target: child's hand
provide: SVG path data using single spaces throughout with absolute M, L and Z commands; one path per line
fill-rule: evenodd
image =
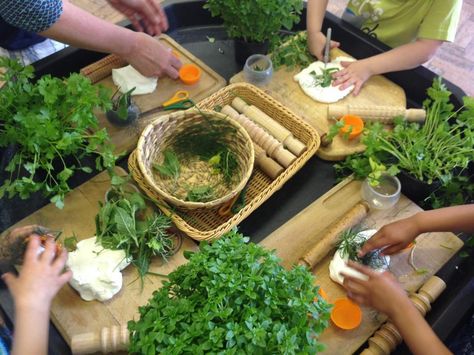
M 308 33 L 308 46 L 310 53 L 317 57 L 320 61 L 324 59 L 324 52 L 326 40 L 326 36 L 321 32 L 319 32 L 312 34 L 313 33 Z M 330 47 L 331 49 L 339 47 L 340 43 L 335 41 L 331 41 Z
M 405 292 L 396 279 L 391 273 L 387 272 L 379 273 L 367 267 L 351 261 L 347 265 L 360 272 L 368 277 L 367 282 L 358 278 L 343 274 L 344 278 L 343 284 L 347 291 L 349 298 L 359 304 L 369 306 L 391 317 L 405 306 L 409 300 Z
M 385 225 L 367 241 L 360 250 L 358 255 L 362 257 L 368 252 L 377 249 L 385 248 L 382 254 L 391 255 L 407 247 L 407 245 L 413 241 L 419 234 L 418 226 L 414 217 L 410 217 Z
M 2 278 L 7 285 L 14 298 L 15 306 L 22 309 L 26 308 L 33 311 L 49 311 L 51 301 L 58 291 L 72 276 L 72 271 L 63 272 L 64 267 L 67 259 L 67 251 L 63 248 L 60 255 L 55 255 L 56 246 L 53 238 L 47 240 L 44 251 L 40 254 L 40 239 L 35 235 L 31 235 L 25 255 L 22 268 L 18 277 L 10 273 L 2 274 Z
M 362 60 L 357 61 L 351 62 L 342 61 L 341 65 L 345 68 L 341 70 L 334 73 L 333 76 L 334 80 L 332 85 L 336 86 L 340 85 L 340 90 L 343 90 L 352 85 L 354 85 L 353 93 L 355 97 L 360 91 L 362 86 L 372 75 L 370 68 L 366 61 Z

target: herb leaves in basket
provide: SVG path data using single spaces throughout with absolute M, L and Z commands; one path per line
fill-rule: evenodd
M 169 279 L 160 290 L 155 291 L 148 304 L 139 308 L 140 320 L 128 322 L 131 337 L 128 351 L 132 354 L 158 353 L 167 354 L 195 353 L 262 354 L 313 354 L 322 350 L 323 345 L 316 339 L 328 325 L 329 311 L 330 306 L 318 295 L 318 287 L 314 286 L 314 276 L 301 265 L 288 271 L 280 265 L 278 257 L 274 253 L 252 243 L 234 230 L 212 244 L 202 243 L 199 252 L 184 254 L 189 261 L 168 275 Z
M 105 248 L 115 250 L 121 249 L 125 251 L 126 257 L 132 259 L 131 263 L 137 267 L 141 280 L 147 274 L 152 257 L 158 256 L 165 260 L 175 253 L 178 235 L 172 233 L 171 222 L 170 218 L 154 211 L 150 212 L 142 195 L 137 191 L 127 191 L 121 182 L 113 186 L 108 194 L 109 198 L 104 204 L 100 203 L 100 209 L 96 217 L 96 233 L 98 242 Z
M 237 133 L 236 129 L 225 122 L 213 121 L 206 119 L 203 122 L 191 126 L 174 137 L 170 144 L 163 152 L 163 161 L 161 164 L 155 163 L 152 167 L 164 178 L 168 178 L 177 182 L 181 175 L 182 167 L 189 165 L 191 161 L 198 159 L 199 160 L 206 163 L 211 173 L 222 176 L 222 182 L 214 181 L 208 184 L 204 181 L 199 181 L 197 183 L 187 183 L 183 186 L 178 186 L 186 190 L 184 198 L 188 201 L 195 202 L 209 202 L 217 197 L 215 192 L 217 185 L 223 183 L 228 186 L 232 184 L 238 177 L 236 173 L 239 167 L 237 158 L 228 146 L 227 140 L 229 136 Z M 206 118 L 204 112 L 199 113 Z

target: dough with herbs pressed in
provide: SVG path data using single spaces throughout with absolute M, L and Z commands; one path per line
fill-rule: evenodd
M 342 99 L 350 93 L 354 88 L 354 84 L 343 90 L 340 90 L 339 86 L 333 86 L 323 87 L 316 84 L 314 76 L 309 73 L 314 71 L 317 75 L 321 75 L 323 69 L 335 68 L 339 70 L 344 69 L 340 63 L 343 61 L 355 61 L 355 59 L 348 57 L 338 57 L 325 66 L 323 61 L 319 61 L 314 62 L 294 76 L 294 80 L 298 82 L 304 93 L 316 101 L 324 103 L 333 103 Z
M 130 65 L 122 68 L 112 69 L 112 78 L 114 83 L 119 89 L 121 93 L 125 93 L 135 87 L 135 89 L 132 93 L 132 95 L 139 95 L 152 93 L 156 89 L 158 78 L 152 77 L 146 77 L 141 74 L 134 68 Z
M 367 280 L 367 276 L 363 274 L 354 269 L 347 266 L 348 257 L 346 256 L 343 257 L 339 249 L 334 253 L 334 256 L 329 265 L 330 277 L 333 281 L 342 285 L 345 278 L 341 274 L 342 271 L 347 275 L 355 277 L 363 280 Z M 360 232 L 357 237 L 361 240 L 367 240 L 373 236 L 378 230 L 366 230 Z M 390 262 L 390 256 L 383 256 L 385 259 L 385 266 L 384 266 L 374 270 L 378 272 L 383 272 L 387 270 Z

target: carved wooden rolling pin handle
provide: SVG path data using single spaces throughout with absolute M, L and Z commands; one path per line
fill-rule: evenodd
M 362 352 L 361 355 L 388 355 L 401 343 L 402 337 L 396 328 L 394 324 L 389 321 L 380 327 L 368 341 L 369 347 Z M 440 278 L 436 276 L 432 276 L 420 289 L 417 293 L 410 296 L 410 298 L 420 313 L 424 316 L 431 309 L 431 305 L 438 297 L 446 287 L 445 282 Z
M 352 114 L 357 115 L 366 120 L 373 120 L 385 123 L 393 122 L 394 117 L 400 116 L 404 117 L 407 121 L 414 122 L 424 122 L 426 115 L 426 111 L 423 109 L 407 109 L 403 107 L 390 106 L 352 105 L 328 105 L 328 118 L 333 119 L 338 119 L 346 114 Z
M 369 210 L 368 205 L 364 202 L 359 202 L 339 220 L 329 228 L 329 229 L 313 248 L 299 260 L 299 264 L 312 269 L 320 261 L 336 246 L 340 233 L 360 223 L 363 218 L 365 218 Z
M 299 157 L 307 148 L 302 142 L 295 138 L 291 132 L 255 106 L 246 104 L 243 100 L 236 96 L 232 102 L 232 106 L 238 111 L 254 121 L 259 125 L 264 128 L 294 154 Z
M 86 333 L 73 336 L 71 340 L 71 350 L 73 354 L 88 354 L 100 352 L 103 353 L 112 353 L 120 351 L 126 351 L 129 344 L 129 332 L 126 325 L 121 326 L 113 326 L 108 328 L 104 328 L 99 332 Z
M 253 141 L 263 148 L 271 158 L 276 159 L 282 166 L 286 168 L 296 160 L 296 156 L 284 148 L 282 143 L 281 143 L 268 133 L 261 127 L 256 124 L 244 115 L 239 113 L 230 106 L 227 105 L 223 107 L 221 112 L 233 118 L 243 126 L 249 134 Z

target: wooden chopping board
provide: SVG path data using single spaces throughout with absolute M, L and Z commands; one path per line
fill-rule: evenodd
M 87 302 L 81 299 L 78 293 L 68 284 L 61 289 L 53 301 L 51 309 L 51 318 L 61 334 L 69 344 L 73 335 L 94 331 L 100 332 L 103 327 L 126 324 L 129 320 L 138 318 L 138 307 L 147 303 L 153 292 L 160 287 L 165 278 L 153 275 L 146 278 L 144 282 L 143 290 L 136 270 L 132 265 L 123 270 L 123 286 L 121 291 L 110 300 L 105 302 L 93 301 Z M 66 195 L 64 210 L 59 210 L 52 204 L 47 205 L 16 224 L 12 228 L 32 224 L 38 224 L 48 227 L 53 230 L 63 230 L 62 237 L 67 237 L 75 234 L 79 240 L 95 236 L 95 224 L 94 219 L 99 209 L 98 201 L 103 201 L 105 193 L 110 186 L 110 181 L 106 172 L 102 172 Z M 166 275 L 187 261 L 183 256 L 183 250 L 197 250 L 197 246 L 191 239 L 184 237 L 182 246 L 178 253 L 169 259 L 165 264 L 157 257 L 150 266 L 150 271 Z M 122 168 L 115 168 L 121 173 L 125 174 Z M 7 229 L 3 234 L 9 233 Z
M 276 250 L 277 255 L 283 259 L 284 267 L 291 267 L 315 244 L 328 226 L 339 219 L 361 200 L 361 183 L 348 178 L 332 189 L 263 240 L 260 244 L 267 248 Z M 414 255 L 415 265 L 419 268 L 425 268 L 430 271 L 421 275 L 415 273 L 408 263 L 409 252 L 403 252 L 393 256 L 390 263 L 390 271 L 394 274 L 405 289 L 410 292 L 416 291 L 428 278 L 434 274 L 462 247 L 463 243 L 457 236 L 451 233 L 427 233 L 420 236 L 416 239 L 417 245 Z M 372 335 L 385 320 L 384 316 L 369 308 L 363 308 L 363 317 L 361 325 L 355 330 L 342 330 L 331 324 L 320 337 L 320 341 L 326 345 L 325 354 L 352 354 Z M 372 209 L 362 223 L 365 229 L 378 229 L 387 223 L 407 217 L 423 210 L 403 195 L 398 203 L 391 209 L 378 211 Z M 313 269 L 313 273 L 316 277 L 316 284 L 321 286 L 327 294 L 330 304 L 338 298 L 347 297 L 343 287 L 333 282 L 329 277 L 329 263 L 335 253 L 331 252 Z
M 193 63 L 200 67 L 201 71 L 201 78 L 195 85 L 185 85 L 179 79 L 174 80 L 168 77 L 159 78 L 156 90 L 150 94 L 133 96 L 133 100 L 139 106 L 141 113 L 157 107 L 169 99 L 179 90 L 185 90 L 189 92 L 189 97 L 196 103 L 215 92 L 226 85 L 226 80 L 167 35 L 161 35 L 158 39 L 163 45 L 172 49 L 179 57 L 183 64 Z M 124 127 L 119 127 L 112 124 L 106 118 L 104 113 L 98 114 L 100 127 L 106 127 L 112 142 L 116 148 L 115 152 L 118 153 L 124 152 L 129 153 L 135 148 L 140 134 L 148 123 L 162 115 L 168 114 L 173 111 L 163 111 L 158 113 L 152 114 L 136 121 L 132 125 Z M 111 74 L 96 83 L 109 87 L 114 93 L 118 87 L 114 85 Z M 94 63 L 80 71 L 83 73 L 88 72 L 94 75 Z
M 328 132 L 330 126 L 335 122 L 327 120 L 327 109 L 329 104 L 322 103 L 315 101 L 304 93 L 298 83 L 292 79 L 300 70 L 296 70 L 288 71 L 287 68 L 283 67 L 273 73 L 272 79 L 268 84 L 261 86 L 264 91 L 285 105 L 291 110 L 312 125 L 318 132 L 321 135 Z M 351 94 L 334 104 L 368 105 L 406 106 L 406 97 L 403 89 L 381 75 L 377 75 L 370 78 L 364 85 L 357 97 Z M 341 160 L 348 155 L 363 151 L 366 148 L 356 139 L 349 141 L 344 139 L 338 135 L 328 147 L 320 147 L 316 154 L 323 159 L 332 161 Z M 350 56 L 337 48 L 331 50 L 331 59 L 341 56 Z M 233 83 L 245 81 L 242 71 L 230 79 L 230 83 Z

